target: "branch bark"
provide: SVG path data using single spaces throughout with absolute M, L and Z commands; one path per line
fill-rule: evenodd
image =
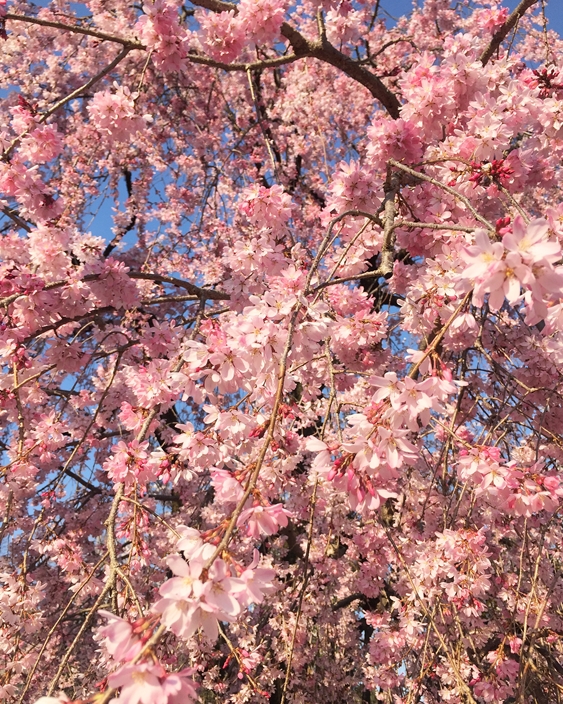
M 484 67 L 499 48 L 501 44 L 512 29 L 516 26 L 520 19 L 530 7 L 534 5 L 539 0 L 522 0 L 511 14 L 506 21 L 494 34 L 487 48 L 481 53 L 480 60 Z
M 283 37 L 287 39 L 293 50 L 294 54 L 291 58 L 292 61 L 307 57 L 312 57 L 334 66 L 369 90 L 374 98 L 380 102 L 393 119 L 398 119 L 400 115 L 401 104 L 397 98 L 385 85 L 380 79 L 361 65 L 339 51 L 323 37 L 322 39 L 314 42 L 307 39 L 298 31 L 284 21 L 280 30 Z M 192 0 L 193 4 L 215 12 L 238 11 L 237 5 L 223 0 Z

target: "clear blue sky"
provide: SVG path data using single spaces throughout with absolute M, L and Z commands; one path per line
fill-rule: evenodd
M 563 35 L 563 0 L 547 0 L 546 5 L 546 15 L 548 19 L 548 27 Z M 398 17 L 408 13 L 411 9 L 413 5 L 412 0 L 382 0 L 381 7 L 393 16 Z M 512 11 L 518 4 L 520 0 L 504 0 L 502 4 L 508 6 Z M 419 4 L 422 4 L 422 0 L 419 0 Z

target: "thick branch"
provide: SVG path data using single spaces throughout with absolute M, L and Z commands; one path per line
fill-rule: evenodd
M 164 276 L 154 273 L 139 272 L 129 271 L 128 276 L 133 279 L 148 280 L 158 283 L 165 283 L 186 289 L 192 295 L 201 300 L 230 300 L 229 294 L 214 290 L 199 287 L 187 281 L 173 277 Z M 22 292 L 18 292 L 0 300 L 0 308 L 5 308 L 18 299 L 29 294 Z M 68 280 L 60 280 L 62 281 L 52 282 L 47 284 L 39 291 L 47 291 L 64 287 L 72 282 Z M 103 275 L 95 274 L 88 274 L 81 281 L 85 282 L 103 280 Z M 112 307 L 107 307 L 108 311 Z M 105 308 L 97 311 L 106 310 Z
M 535 4 L 538 0 L 522 0 L 511 14 L 506 21 L 494 34 L 488 46 L 483 52 L 479 58 L 484 67 L 499 48 L 501 44 L 512 29 L 516 26 L 520 19 L 531 6 Z
M 366 599 L 365 595 L 361 593 L 355 593 L 341 599 L 332 605 L 332 610 L 335 611 L 347 607 L 355 601 L 365 601 Z
M 28 232 L 32 232 L 32 229 L 27 222 L 22 219 L 17 212 L 6 206 L 6 207 L 2 208 L 2 212 L 14 222 L 19 228 L 23 229 Z
M 344 54 L 339 51 L 327 41 L 320 45 L 315 45 L 310 54 L 310 55 L 339 69 L 351 78 L 365 87 L 371 92 L 372 96 L 380 102 L 393 119 L 398 119 L 400 115 L 401 104 L 397 98 L 385 85 L 379 78 Z M 284 29 L 282 25 L 282 35 Z
M 288 40 L 294 52 L 294 60 L 306 57 L 314 57 L 337 68 L 354 80 L 368 89 L 371 93 L 385 108 L 391 117 L 397 119 L 400 114 L 401 105 L 398 99 L 384 84 L 379 78 L 344 54 L 339 51 L 325 39 L 321 41 L 312 42 L 307 39 L 298 31 L 284 21 L 280 30 L 283 37 Z M 221 0 L 192 0 L 193 4 L 215 12 L 223 12 L 232 10 L 236 13 L 238 12 L 237 5 Z

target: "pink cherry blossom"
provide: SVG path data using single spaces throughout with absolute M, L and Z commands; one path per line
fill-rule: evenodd
M 188 669 L 178 673 L 169 675 L 160 665 L 153 665 L 146 663 L 135 665 L 125 665 L 108 678 L 109 685 L 114 688 L 121 688 L 119 696 L 115 701 L 123 704 L 175 704 L 180 700 L 184 702 L 195 701 L 196 693 L 193 683 L 188 677 L 193 671 Z
M 285 527 L 288 523 L 288 518 L 291 514 L 280 504 L 268 506 L 255 506 L 244 510 L 238 518 L 237 525 L 241 526 L 247 525 L 247 535 L 257 538 L 261 535 L 271 535 L 277 532 L 280 527 Z
M 183 704 L 199 699 L 234 704 L 263 701 L 308 702 L 375 701 L 414 704 L 557 701 L 561 686 L 563 563 L 563 258 L 563 46 L 554 3 L 460 3 L 426 0 L 405 9 L 355 0 L 187 0 L 4 3 L 0 0 L 2 90 L 0 135 L 0 701 Z
M 108 620 L 107 625 L 99 629 L 98 634 L 101 639 L 102 644 L 114 660 L 119 661 L 127 661 L 132 659 L 140 652 L 142 645 L 141 641 L 134 632 L 133 626 L 130 622 L 115 615 L 107 611 L 101 610 L 97 613 Z

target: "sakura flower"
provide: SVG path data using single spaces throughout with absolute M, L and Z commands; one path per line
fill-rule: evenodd
M 207 346 L 202 343 L 190 340 L 185 343 L 184 348 L 183 357 L 190 367 L 194 370 L 205 367 L 209 358 L 209 352 Z
M 121 441 L 115 446 L 115 450 L 113 454 L 104 464 L 104 468 L 110 478 L 116 482 L 122 482 L 126 484 L 131 484 L 137 479 L 143 479 L 142 474 L 146 468 L 149 455 L 147 451 L 149 444 L 148 442 L 139 443 L 136 439 L 128 443 Z
M 231 473 L 226 470 L 221 470 L 215 469 L 210 472 L 215 492 L 216 500 L 225 503 L 239 501 L 244 494 L 244 490 L 240 482 L 235 479 Z
M 138 96 L 137 92 L 132 95 L 127 87 L 120 86 L 114 81 L 114 92 L 104 91 L 95 93 L 87 108 L 93 123 L 99 131 L 118 141 L 123 141 L 131 137 L 144 128 L 149 120 L 148 116 L 141 116 L 136 113 L 135 101 Z
M 277 532 L 279 528 L 287 526 L 288 522 L 288 518 L 291 514 L 280 504 L 276 504 L 269 506 L 257 506 L 244 510 L 240 515 L 237 521 L 237 526 L 241 526 L 247 524 L 247 535 L 256 539 L 263 535 L 271 535 Z
M 561 248 L 558 242 L 549 239 L 549 223 L 542 218 L 534 219 L 527 225 L 519 214 L 514 220 L 512 232 L 504 235 L 502 243 L 508 251 L 517 252 L 523 260 L 532 265 L 543 260 L 550 263 L 557 261 L 561 255 Z
M 187 560 L 197 560 L 204 562 L 213 554 L 215 550 L 214 546 L 208 543 L 204 542 L 199 531 L 189 527 L 181 525 L 177 529 L 181 536 L 177 544 L 178 551 L 182 552 Z
M 193 681 L 193 676 L 196 672 L 196 668 L 186 668 L 178 672 L 167 675 L 162 682 L 162 687 L 168 698 L 168 704 L 188 704 L 192 701 L 197 701 L 197 684 Z
M 276 575 L 275 570 L 258 566 L 260 557 L 258 550 L 254 549 L 253 562 L 240 574 L 240 579 L 245 583 L 245 588 L 237 595 L 237 599 L 242 606 L 247 606 L 252 603 L 259 604 L 264 600 L 264 596 L 273 590 L 272 582 Z
M 229 381 L 233 380 L 236 373 L 243 373 L 248 370 L 248 363 L 243 355 L 237 354 L 231 350 L 225 349 L 227 350 L 214 352 L 209 356 L 209 360 L 212 365 L 219 367 L 218 371 L 222 379 Z
M 482 230 L 475 234 L 475 246 L 466 249 L 466 258 L 473 261 L 468 268 L 463 271 L 462 277 L 474 281 L 473 301 L 475 305 L 483 305 L 484 293 L 489 293 L 489 305 L 492 311 L 499 310 L 503 304 L 505 297 L 513 304 L 519 298 L 521 281 L 528 279 L 529 271 L 517 253 L 511 252 L 504 259 L 505 251 L 501 242 L 491 242 L 486 231 Z
M 396 372 L 385 372 L 384 377 L 374 376 L 370 377 L 370 384 L 380 388 L 373 396 L 373 402 L 377 403 L 389 397 L 392 397 L 399 393 L 399 381 Z
M 102 638 L 101 643 L 114 660 L 119 661 L 125 661 L 130 660 L 138 654 L 142 647 L 142 641 L 134 634 L 132 624 L 128 621 L 119 617 L 112 613 L 104 610 L 99 610 L 99 615 L 107 619 L 108 624 L 98 630 L 98 634 Z
M 196 583 L 200 588 L 199 578 L 203 569 L 203 562 L 196 559 L 191 559 L 189 564 L 178 555 L 173 555 L 168 557 L 167 562 L 168 566 L 176 576 L 168 580 L 160 587 L 159 592 L 164 598 L 178 600 L 188 600 L 193 594 Z
M 217 558 L 209 570 L 209 580 L 206 581 L 201 591 L 207 604 L 216 607 L 217 612 L 224 614 L 231 617 L 237 616 L 241 612 L 241 607 L 239 603 L 233 595 L 241 591 L 245 588 L 245 584 L 240 579 L 231 577 L 223 560 Z
M 374 461 L 371 466 L 378 466 L 382 460 L 393 470 L 401 467 L 403 463 L 413 461 L 418 455 L 416 447 L 406 438 L 408 431 L 393 429 L 389 429 L 382 426 L 377 428 L 380 440 L 377 446 L 377 455 L 374 455 Z
M 256 43 L 267 42 L 276 39 L 279 33 L 280 28 L 284 18 L 285 8 L 286 3 L 285 0 L 242 0 L 239 4 L 239 18 L 245 25 L 248 30 L 253 36 Z
M 154 610 L 161 615 L 162 623 L 180 637 L 188 639 L 201 628 L 210 640 L 216 639 L 218 634 L 218 621 L 233 621 L 241 613 L 241 605 L 234 595 L 246 589 L 245 584 L 241 579 L 231 577 L 223 560 L 217 559 L 209 569 L 207 576 L 203 575 L 203 563 L 196 561 L 189 565 L 177 558 L 170 563 L 175 573 L 181 576 L 170 579 L 159 588 L 163 598 L 154 605 Z
M 203 43 L 206 50 L 214 59 L 224 62 L 230 62 L 236 59 L 242 50 L 245 42 L 244 28 L 240 19 L 235 15 L 234 10 L 219 12 L 212 12 L 200 15 L 200 23 L 204 33 Z
M 469 262 L 469 266 L 463 271 L 464 278 L 473 279 L 480 279 L 494 275 L 503 268 L 502 261 L 504 253 L 504 245 L 500 242 L 491 242 L 488 233 L 484 230 L 479 230 L 475 232 L 475 244 L 465 249 L 465 261 Z
M 161 683 L 161 679 L 165 677 L 165 672 L 162 666 L 148 663 L 140 663 L 135 665 L 125 665 L 116 672 L 110 675 L 108 679 L 109 686 L 116 689 L 121 688 L 120 694 L 117 700 L 120 704 L 168 704 L 168 695 Z

